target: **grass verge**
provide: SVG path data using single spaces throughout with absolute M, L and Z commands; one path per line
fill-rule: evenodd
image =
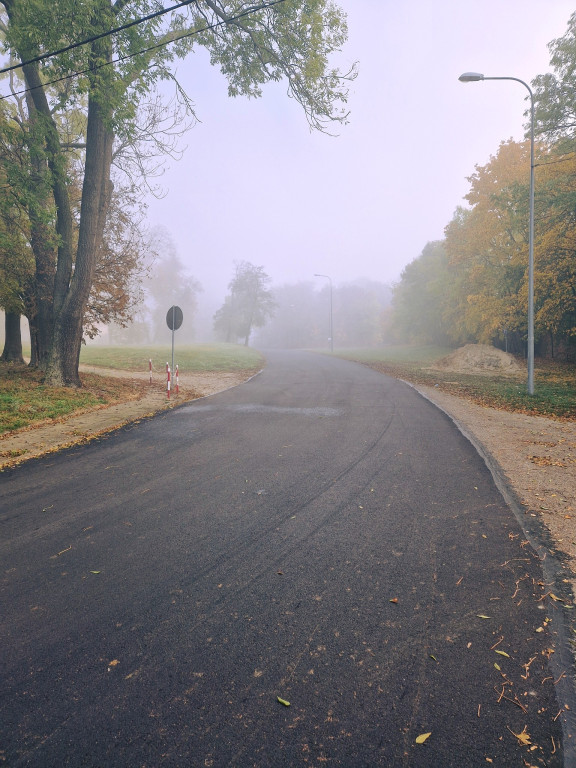
M 114 379 L 94 374 L 82 374 L 83 389 L 57 388 L 44 386 L 41 372 L 22 366 L 0 364 L 0 434 L 15 431 L 43 421 L 57 421 L 72 414 L 138 398 L 145 390 L 145 383 Z
M 76 414 L 132 400 L 138 399 L 148 391 L 148 382 L 89 373 L 80 373 L 83 386 L 79 389 L 50 387 L 44 385 L 41 373 L 26 366 L 0 363 L 0 435 L 31 426 L 44 421 L 54 422 Z M 198 345 L 193 347 L 177 348 L 175 359 L 181 372 L 220 372 L 245 370 L 257 372 L 263 365 L 263 356 L 254 350 L 233 345 Z M 83 348 L 80 362 L 91 366 L 130 371 L 148 371 L 148 360 L 152 358 L 155 369 L 163 371 L 166 361 L 171 359 L 171 349 L 164 347 L 105 347 L 96 346 Z
M 362 363 L 387 375 L 405 380 L 417 385 L 431 386 L 454 395 L 466 398 L 478 404 L 502 410 L 565 420 L 576 420 L 576 365 L 551 361 L 535 361 L 535 395 L 528 395 L 525 378 L 482 374 L 464 373 L 447 370 L 433 370 L 428 366 L 451 351 L 436 347 L 411 347 L 403 346 L 369 350 L 346 350 L 337 354 L 342 357 Z

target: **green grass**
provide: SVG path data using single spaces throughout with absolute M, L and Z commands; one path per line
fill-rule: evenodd
M 75 411 L 98 406 L 107 402 L 105 392 L 92 389 L 71 390 L 67 388 L 55 388 L 43 386 L 40 372 L 21 366 L 16 367 L 0 364 L 0 434 L 28 426 L 32 423 L 46 419 L 57 420 Z
M 452 348 L 436 346 L 396 345 L 379 348 L 353 349 L 339 349 L 335 351 L 335 355 L 360 362 L 364 362 L 369 364 L 383 362 L 394 364 L 406 363 L 410 365 L 430 365 L 435 361 L 450 354 L 453 350 Z
M 0 434 L 24 428 L 40 421 L 49 420 L 56 421 L 75 413 L 137 398 L 147 389 L 147 383 L 91 373 L 81 373 L 83 387 L 79 389 L 47 387 L 43 384 L 41 372 L 22 366 L 0 363 Z M 255 372 L 264 365 L 264 357 L 253 349 L 233 345 L 222 344 L 175 347 L 175 360 L 181 372 L 200 372 L 213 371 L 220 372 L 246 370 Z M 171 360 L 171 347 L 106 347 L 94 345 L 83 348 L 80 362 L 90 366 L 130 371 L 148 371 L 150 358 L 156 371 L 164 371 L 166 362 Z
M 437 347 L 412 347 L 402 346 L 370 350 L 354 350 L 338 351 L 339 356 L 362 363 L 385 374 L 418 384 L 436 387 L 441 390 L 473 401 L 481 405 L 509 411 L 569 420 L 576 420 L 576 365 L 549 361 L 535 361 L 535 395 L 528 395 L 525 377 L 508 377 L 496 375 L 464 373 L 447 370 L 430 370 L 428 366 L 451 351 Z
M 260 353 L 248 347 L 229 344 L 204 344 L 189 346 L 175 346 L 174 362 L 179 366 L 179 372 L 224 371 L 248 370 L 262 367 L 264 359 Z M 163 370 L 167 362 L 171 364 L 172 355 L 171 346 L 120 347 L 92 345 L 83 347 L 80 360 L 81 364 L 132 371 L 148 371 L 149 362 L 151 358 L 155 370 Z

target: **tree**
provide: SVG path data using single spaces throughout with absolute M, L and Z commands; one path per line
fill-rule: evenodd
M 263 327 L 268 318 L 272 316 L 276 305 L 271 291 L 267 287 L 271 281 L 262 266 L 257 266 L 245 261 L 236 264 L 234 277 L 229 284 L 230 293 L 226 296 L 223 306 L 214 314 L 214 330 L 227 342 L 235 342 L 240 338 L 244 338 L 244 343 L 247 347 L 253 329 Z
M 2 173 L 1 159 L 5 153 L 0 139 L 0 177 L 4 192 L 0 198 L 0 306 L 5 312 L 5 342 L 1 360 L 5 362 L 23 362 L 20 315 L 33 313 L 32 285 L 33 271 L 33 258 L 29 243 L 29 229 L 26 217 L 16 203 L 6 174 Z
M 448 343 L 449 335 L 448 325 L 445 319 L 447 290 L 450 281 L 448 257 L 443 242 L 435 241 L 427 244 L 419 257 L 406 266 L 402 273 L 400 281 L 394 288 L 393 305 L 393 329 L 398 338 L 415 343 L 444 345 Z
M 381 283 L 365 279 L 360 279 L 339 286 L 334 292 L 334 336 L 339 346 L 358 347 L 369 347 L 381 345 L 384 341 L 383 334 L 383 314 L 391 301 L 391 291 L 389 287 Z
M 550 151 L 540 156 L 538 168 L 538 182 L 536 198 L 536 212 L 537 222 L 535 238 L 537 259 L 535 274 L 535 338 L 547 339 L 547 352 L 553 356 L 556 350 L 563 348 L 568 353 L 571 346 L 573 354 L 576 337 L 576 222 L 574 214 L 576 207 L 576 154 L 571 154 L 563 157 L 559 163 L 555 145 Z
M 458 342 L 472 341 L 484 343 L 492 343 L 506 334 L 520 338 L 526 336 L 528 241 L 528 188 L 530 147 L 529 142 L 518 143 L 510 140 L 501 144 L 498 151 L 484 167 L 478 167 L 469 180 L 472 186 L 466 197 L 471 206 L 470 210 L 458 210 L 453 220 L 447 225 L 445 245 L 451 267 L 452 289 L 450 293 L 450 304 L 445 314 L 452 338 Z
M 21 334 L 21 327 L 20 322 L 21 318 L 20 314 L 7 311 L 5 314 L 5 341 L 3 351 L 0 360 L 3 362 L 20 363 L 24 363 Z
M 117 326 L 126 327 L 143 298 L 143 283 L 149 274 L 148 247 L 141 221 L 134 218 L 134 207 L 127 203 L 115 192 L 110 204 L 106 227 L 98 253 L 92 285 L 84 315 L 83 326 L 85 335 L 93 338 L 99 333 L 101 325 L 109 325 L 113 323 Z
M 554 72 L 538 76 L 532 82 L 535 104 L 535 118 L 537 128 L 541 134 L 545 134 L 550 143 L 556 142 L 561 150 L 574 150 L 573 142 L 576 137 L 576 94 L 574 90 L 574 79 L 576 71 L 576 12 L 569 19 L 567 30 L 563 37 L 553 40 L 548 46 L 551 53 L 550 62 Z
M 177 253 L 176 248 L 168 232 L 161 228 L 156 228 L 152 235 L 151 249 L 154 254 L 154 262 L 151 267 L 149 280 L 145 284 L 146 298 L 151 325 L 151 334 L 154 341 L 159 342 L 167 338 L 166 314 L 169 308 L 174 305 L 180 306 L 183 311 L 186 331 L 189 341 L 194 337 L 193 323 L 198 301 L 198 295 L 202 290 L 200 283 L 191 276 L 187 275 L 183 264 Z
M 0 21 L 9 54 L 19 63 L 27 92 L 21 104 L 24 115 L 14 121 L 25 139 L 26 181 L 30 193 L 31 243 L 35 261 L 34 289 L 37 315 L 38 360 L 49 384 L 79 386 L 78 366 L 84 317 L 106 231 L 109 208 L 123 166 L 133 172 L 146 172 L 150 148 L 166 150 L 162 137 L 161 110 L 152 110 L 152 125 L 142 117 L 146 102 L 160 80 L 173 81 L 183 109 L 193 117 L 192 103 L 174 80 L 172 60 L 187 55 L 196 41 L 209 49 L 212 60 L 228 78 L 230 95 L 260 96 L 263 83 L 286 78 L 289 94 L 301 104 L 311 127 L 325 131 L 330 124 L 346 122 L 347 81 L 355 77 L 355 70 L 342 74 L 328 65 L 329 55 L 343 44 L 347 33 L 344 14 L 329 0 L 287 0 L 271 7 L 249 10 L 242 0 L 206 0 L 184 6 L 170 16 L 157 16 L 110 36 L 109 30 L 159 9 L 152 0 L 0 0 L 5 12 Z M 84 39 L 90 42 L 41 60 L 41 54 L 61 49 Z M 73 198 L 77 181 L 82 191 L 76 219 Z

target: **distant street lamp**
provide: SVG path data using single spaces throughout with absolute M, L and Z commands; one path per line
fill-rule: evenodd
M 333 337 L 333 301 L 332 280 L 330 276 L 322 274 L 315 273 L 314 276 L 317 277 L 323 277 L 329 280 L 330 288 L 330 314 L 329 316 L 330 350 L 332 354 L 334 350 Z
M 529 247 L 528 282 L 528 341 L 527 356 L 528 372 L 527 391 L 529 395 L 534 395 L 534 253 L 533 249 L 534 233 L 534 171 L 535 167 L 534 158 L 534 96 L 532 90 L 526 82 L 518 78 L 512 77 L 486 77 L 482 74 L 473 72 L 465 72 L 458 78 L 462 82 L 475 82 L 485 80 L 509 80 L 521 83 L 529 91 L 531 106 L 530 137 L 530 172 Z

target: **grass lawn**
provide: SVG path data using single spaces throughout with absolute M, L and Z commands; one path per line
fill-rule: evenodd
M 339 356 L 362 363 L 385 374 L 417 384 L 437 387 L 443 391 L 469 399 L 479 404 L 499 409 L 562 419 L 574 420 L 576 416 L 576 365 L 551 361 L 535 360 L 535 395 L 527 395 L 526 379 L 522 377 L 514 378 L 495 375 L 464 373 L 446 370 L 430 370 L 430 364 L 453 351 L 439 347 L 397 346 L 371 350 L 350 350 L 338 351 Z
M 138 398 L 149 387 L 145 381 L 138 382 L 89 373 L 80 373 L 83 387 L 79 389 L 46 387 L 42 381 L 42 373 L 24 366 L 0 363 L 0 434 L 23 428 L 43 420 L 57 420 L 82 411 Z M 263 366 L 263 357 L 253 349 L 231 345 L 198 345 L 191 347 L 175 348 L 175 360 L 181 372 L 257 370 Z M 153 359 L 154 369 L 163 371 L 167 360 L 171 361 L 171 349 L 167 347 L 111 347 L 94 346 L 82 348 L 81 363 L 89 365 L 132 371 L 140 370 L 148 372 L 148 360 Z
M 174 362 L 179 366 L 179 372 L 228 371 L 259 369 L 263 363 L 263 356 L 255 350 L 248 347 L 230 344 L 175 346 Z M 151 358 L 154 369 L 163 371 L 167 362 L 171 364 L 172 351 L 170 346 L 114 347 L 91 345 L 82 347 L 80 363 L 92 366 L 98 366 L 131 371 L 148 371 L 149 362 Z

